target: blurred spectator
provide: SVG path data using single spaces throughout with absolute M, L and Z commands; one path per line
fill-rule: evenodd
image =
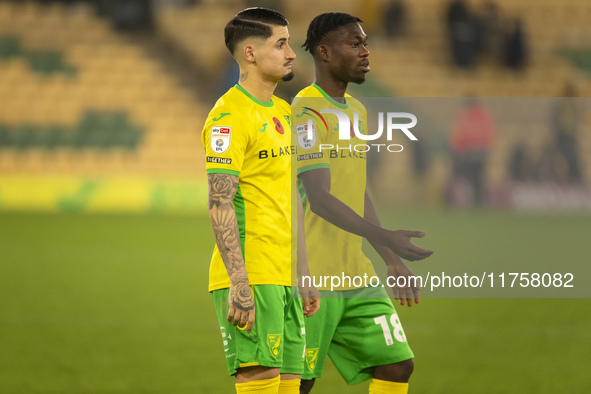
M 533 180 L 536 176 L 537 169 L 536 164 L 532 159 L 531 153 L 527 148 L 526 144 L 522 141 L 514 147 L 511 153 L 508 165 L 508 170 L 509 180 L 513 182 L 525 182 Z
M 577 141 L 582 119 L 582 112 L 575 97 L 579 96 L 573 84 L 567 83 L 564 88 L 563 98 L 558 99 L 553 109 L 552 116 L 552 126 L 558 153 L 565 159 L 567 166 L 567 178 L 569 182 L 578 183 L 582 182 L 582 176 L 579 158 L 577 148 Z
M 407 13 L 407 9 L 405 5 L 402 0 L 391 0 L 384 10 L 384 27 L 386 36 L 391 39 L 399 37 L 403 35 L 405 31 L 406 27 Z
M 453 25 L 458 22 L 466 20 L 469 16 L 469 12 L 466 4 L 464 0 L 453 0 L 449 3 L 446 17 L 448 29 L 449 29 L 450 33 Z
M 454 158 L 454 181 L 460 180 L 466 182 L 470 186 L 472 194 L 472 202 L 476 205 L 481 205 L 484 200 L 484 191 L 483 176 L 490 150 L 492 146 L 494 137 L 493 122 L 492 118 L 485 106 L 475 97 L 466 97 L 465 106 L 459 113 L 457 117 L 451 141 L 451 146 Z
M 556 157 L 556 153 L 557 149 L 553 143 L 550 143 L 545 146 L 537 159 L 534 164 L 533 179 L 538 182 L 554 182 L 558 179 L 559 175 L 557 169 Z
M 455 65 L 462 68 L 471 68 L 474 64 L 474 57 L 476 49 L 476 45 L 478 38 L 477 18 L 470 12 L 464 0 L 454 0 L 449 4 L 446 18 L 451 44 L 452 58 Z
M 506 66 L 515 70 L 520 70 L 524 68 L 527 56 L 527 38 L 524 30 L 523 21 L 519 18 L 515 18 L 511 24 L 509 31 L 507 35 L 505 53 L 505 64 Z
M 492 1 L 487 1 L 484 5 L 484 9 L 480 19 L 482 27 L 482 49 L 484 53 L 496 59 L 500 58 L 503 42 L 502 18 L 499 10 L 497 4 Z
M 421 205 L 427 204 L 429 201 L 429 180 L 428 173 L 430 162 L 430 155 L 428 137 L 426 135 L 421 137 L 416 141 L 411 144 L 412 152 L 412 163 L 414 186 L 412 192 L 414 203 Z
M 148 29 L 153 28 L 153 9 L 151 0 L 96 0 L 99 14 L 104 14 L 112 19 L 116 29 L 123 31 L 130 31 Z
M 428 153 L 428 147 L 424 137 L 419 140 L 415 141 L 412 145 L 412 162 L 413 172 L 416 177 L 425 177 L 427 172 L 429 158 Z

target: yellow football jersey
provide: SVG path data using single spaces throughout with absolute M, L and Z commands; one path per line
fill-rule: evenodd
M 315 83 L 298 93 L 292 105 L 292 120 L 294 124 L 297 154 L 294 160 L 298 176 L 304 172 L 320 168 L 329 168 L 331 179 L 330 192 L 359 215 L 364 216 L 366 181 L 366 153 L 355 151 L 355 146 L 367 143 L 354 135 L 353 130 L 354 113 L 358 114 L 358 131 L 367 134 L 367 112 L 362 103 L 346 94 L 344 103 L 340 103 L 331 98 Z M 313 277 L 335 276 L 374 276 L 375 272 L 371 262 L 362 251 L 362 237 L 342 230 L 310 211 L 303 187 L 299 187 L 304 202 L 306 239 L 310 272 Z M 348 115 L 351 127 L 349 140 L 339 140 L 339 121 L 335 114 L 322 113 L 321 109 L 339 110 Z M 360 287 L 351 281 L 350 286 L 347 280 L 339 290 L 345 290 Z M 311 120 L 312 133 L 308 135 L 308 120 Z M 321 287 L 320 290 L 329 290 L 329 287 Z
M 296 150 L 291 145 L 291 124 L 289 104 L 274 95 L 270 102 L 259 101 L 238 84 L 219 99 L 209 114 L 202 133 L 202 140 L 206 153 L 206 169 L 208 174 L 217 173 L 232 174 L 239 177 L 239 187 L 233 202 L 237 217 L 242 251 L 250 285 L 268 284 L 291 286 L 291 155 Z M 210 265 L 209 291 L 230 287 L 230 280 L 216 245 Z

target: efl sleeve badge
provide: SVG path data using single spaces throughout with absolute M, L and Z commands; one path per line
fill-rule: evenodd
M 300 124 L 296 126 L 296 132 L 297 136 L 298 144 L 302 149 L 309 150 L 316 146 L 317 140 L 317 135 L 314 122 L 310 121 L 304 124 Z
M 214 154 L 221 154 L 225 152 L 229 149 L 231 140 L 231 134 L 232 126 L 213 126 L 211 131 L 210 142 L 211 148 Z

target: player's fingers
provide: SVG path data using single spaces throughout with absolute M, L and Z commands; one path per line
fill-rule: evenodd
M 248 319 L 248 314 L 243 312 L 241 315 L 240 322 L 240 327 L 242 327 L 247 323 Z
M 404 289 L 404 298 L 405 296 L 407 306 L 410 307 L 412 306 L 413 298 L 412 291 L 409 286 Z
M 413 305 L 413 301 L 414 299 L 412 297 L 408 296 L 406 300 L 407 300 L 407 304 L 409 308 L 410 307 Z
M 412 291 L 415 302 L 417 304 L 420 302 L 418 301 L 420 297 L 419 298 L 420 287 L 416 286 L 414 287 L 412 287 Z
M 316 298 L 311 298 L 310 301 L 309 310 L 304 314 L 308 317 L 310 317 L 312 316 L 318 311 L 319 307 L 320 300 Z
M 399 299 L 397 289 L 397 287 L 395 283 L 391 286 L 390 287 L 392 292 L 393 298 L 397 300 Z
M 412 252 L 410 252 L 406 255 L 402 257 L 409 261 L 415 261 L 419 259 L 417 256 L 417 254 Z
M 234 306 L 230 306 L 228 311 L 227 320 L 229 322 L 233 322 L 234 316 L 236 311 Z
M 311 308 L 310 303 L 311 305 L 310 298 L 303 298 L 303 300 L 302 301 L 304 314 L 305 314 L 310 311 Z
M 314 298 L 313 301 L 314 309 L 313 307 L 313 312 L 312 314 L 316 313 L 320 308 L 321 303 L 321 299 L 319 298 Z
M 238 309 L 237 308 L 233 318 L 233 322 L 232 322 L 234 326 L 243 327 L 242 320 L 242 316 L 243 312 L 240 310 Z
M 248 312 L 247 317 L 248 320 L 247 333 L 251 333 L 253 329 L 255 320 L 255 312 L 256 311 L 252 310 Z
M 412 261 L 420 260 L 424 259 L 430 256 L 434 253 L 434 251 L 425 249 L 423 249 L 413 244 L 412 247 L 411 252 L 414 258 L 414 260 Z
M 406 300 L 405 296 L 404 289 L 400 287 L 397 287 L 396 292 L 396 298 L 400 304 L 401 305 L 405 305 Z
M 423 237 L 427 234 L 426 233 L 422 231 L 407 231 L 407 235 L 410 237 L 422 238 Z

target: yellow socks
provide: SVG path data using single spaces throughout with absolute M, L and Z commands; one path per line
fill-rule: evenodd
M 279 376 L 269 379 L 259 380 L 255 380 L 250 382 L 242 383 L 236 383 L 235 385 L 237 394 L 277 394 L 279 389 L 280 381 L 280 377 Z
M 372 378 L 369 388 L 369 394 L 407 394 L 409 384 L 407 383 L 391 382 Z
M 291 379 L 289 380 L 281 380 L 280 382 L 278 394 L 299 394 L 300 390 L 300 384 L 301 380 L 299 379 Z

